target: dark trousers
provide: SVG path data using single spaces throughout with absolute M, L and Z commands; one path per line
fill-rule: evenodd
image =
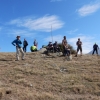
M 48 53 L 51 52 L 53 52 L 54 47 L 53 49 L 53 47 L 50 47 L 46 48 Z
M 66 49 L 65 50 L 65 55 L 70 56 L 70 50 Z
M 60 52 L 61 51 L 59 47 L 54 47 L 54 52 Z
M 26 52 L 26 47 L 28 46 L 24 46 L 23 49 L 24 52 Z
M 98 50 L 97 49 L 93 49 L 93 51 L 92 56 L 96 50 L 96 54 L 98 54 Z

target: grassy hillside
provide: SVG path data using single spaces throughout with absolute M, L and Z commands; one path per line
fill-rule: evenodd
M 73 57 L 72 61 L 67 61 L 65 57 L 60 57 L 52 55 L 53 56 L 47 56 L 42 54 L 38 52 L 34 53 L 26 53 L 26 58 L 25 60 L 15 61 L 15 53 L 0 53 L 0 100 L 100 100 L 100 56 L 82 55 L 84 56 Z

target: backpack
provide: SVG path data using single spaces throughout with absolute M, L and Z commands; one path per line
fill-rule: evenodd
M 27 41 L 24 41 L 24 45 L 27 46 L 28 46 L 28 45 Z

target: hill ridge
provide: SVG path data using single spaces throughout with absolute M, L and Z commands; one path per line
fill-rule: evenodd
M 25 54 L 25 60 L 15 61 L 16 57 L 15 53 L 0 53 L 0 100 L 100 100 L 100 56 L 83 55 L 83 56 L 74 57 L 74 54 L 72 61 L 67 61 L 67 59 L 66 58 L 62 56 L 60 57 L 55 54 L 51 54 L 51 56 L 48 56 L 39 52 L 35 52 L 31 53 L 31 52 Z

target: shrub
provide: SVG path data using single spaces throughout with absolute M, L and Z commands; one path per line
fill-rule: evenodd
M 72 46 L 69 44 L 68 44 L 71 51 L 71 54 L 76 54 L 76 50 L 74 50 L 73 46 Z M 59 43 L 58 45 L 60 48 L 62 53 L 64 51 L 63 48 L 63 47 L 62 43 Z

